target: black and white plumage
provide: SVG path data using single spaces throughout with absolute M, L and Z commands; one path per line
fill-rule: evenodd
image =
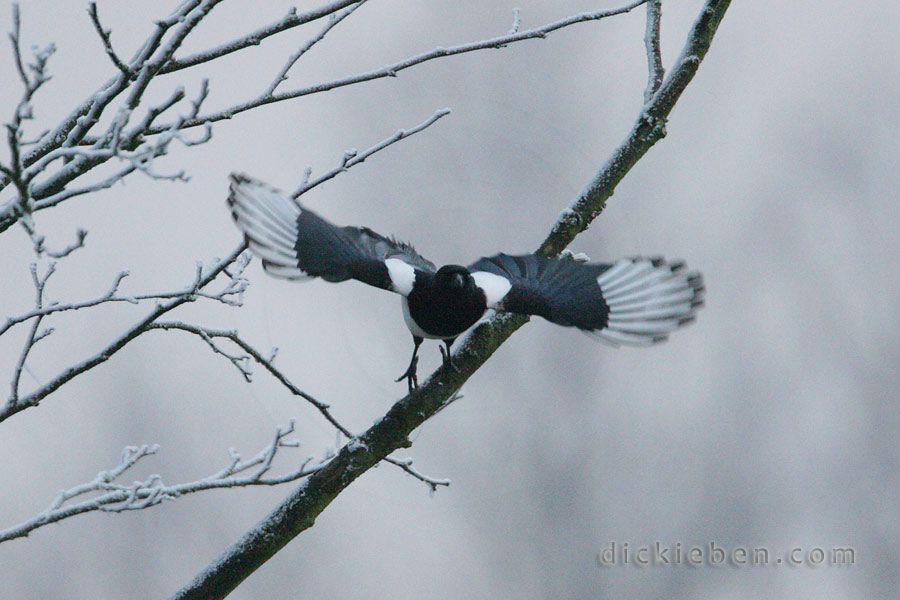
M 411 389 L 416 386 L 417 351 L 424 338 L 443 340 L 447 350 L 441 349 L 445 362 L 451 364 L 450 347 L 457 337 L 476 323 L 489 309 L 543 317 L 554 324 L 577 328 L 612 345 L 646 346 L 665 340 L 671 332 L 694 319 L 696 310 L 703 304 L 703 281 L 699 272 L 686 272 L 682 262 L 668 264 L 661 258 L 628 257 L 611 264 L 587 263 L 568 258 L 550 258 L 534 255 L 513 256 L 502 254 L 480 259 L 468 266 L 448 265 L 439 268 L 419 255 L 411 245 L 380 235 L 365 227 L 338 227 L 326 221 L 281 192 L 245 175 L 232 174 L 228 205 L 251 250 L 262 259 L 264 269 L 273 276 L 293 280 L 320 278 L 334 283 L 351 279 L 400 294 L 404 318 L 414 340 L 414 351 L 408 369 L 397 381 L 407 380 Z

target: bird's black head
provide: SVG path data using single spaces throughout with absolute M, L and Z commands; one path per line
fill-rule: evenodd
M 474 281 L 468 269 L 459 265 L 445 265 L 439 269 L 435 275 L 435 283 L 441 288 L 449 290 L 460 290 L 468 288 L 474 285 Z

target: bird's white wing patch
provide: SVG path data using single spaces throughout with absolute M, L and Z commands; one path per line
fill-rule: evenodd
M 408 296 L 412 290 L 415 279 L 415 268 L 399 258 L 388 258 L 385 262 L 391 282 L 392 290 L 404 296 Z
M 497 308 L 511 288 L 511 282 L 506 278 L 496 274 L 483 271 L 476 271 L 471 273 L 476 285 L 484 292 L 486 299 L 487 308 Z

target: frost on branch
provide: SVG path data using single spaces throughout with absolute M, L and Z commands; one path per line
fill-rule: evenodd
M 199 480 L 176 484 L 167 484 L 160 475 L 152 474 L 143 479 L 127 483 L 120 481 L 123 475 L 142 460 L 157 453 L 159 445 L 130 446 L 123 449 L 118 464 L 110 469 L 99 472 L 92 480 L 61 491 L 46 509 L 22 523 L 0 531 L 0 542 L 22 537 L 43 526 L 77 515 L 96 511 L 117 512 L 145 509 L 192 493 L 221 488 L 278 485 L 306 477 L 322 468 L 334 456 L 327 454 L 320 458 L 309 456 L 295 462 L 296 466 L 284 474 L 274 476 L 269 474 L 280 451 L 284 448 L 300 448 L 299 440 L 288 438 L 294 433 L 295 425 L 293 419 L 287 427 L 276 429 L 272 441 L 246 461 L 235 449 L 229 449 L 229 461 L 221 470 Z

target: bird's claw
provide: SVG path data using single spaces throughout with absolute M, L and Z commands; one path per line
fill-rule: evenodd
M 458 371 L 452 360 L 452 355 L 449 350 L 450 349 L 445 350 L 443 346 L 439 347 L 442 357 L 442 363 L 443 367 L 453 369 L 454 371 Z
M 405 372 L 398 378 L 394 381 L 400 382 L 406 379 L 408 383 L 409 393 L 418 388 L 417 371 L 418 356 L 415 356 L 411 361 L 409 366 Z

